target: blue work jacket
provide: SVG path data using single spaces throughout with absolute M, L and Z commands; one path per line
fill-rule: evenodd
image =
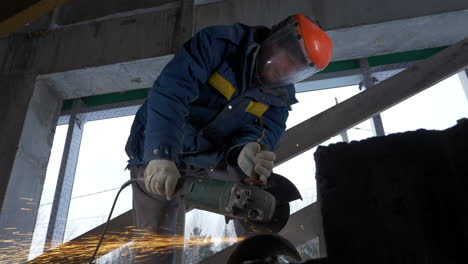
M 214 26 L 203 29 L 184 45 L 180 51 L 165 67 L 150 90 L 148 98 L 136 114 L 126 146 L 126 152 L 130 158 L 128 167 L 143 166 L 152 159 L 169 159 L 175 161 L 179 167 L 188 164 L 200 168 L 214 168 L 223 159 L 249 142 L 255 141 L 268 146 L 273 151 L 284 132 L 290 104 L 296 103 L 294 84 L 281 88 L 282 93 L 272 94 L 251 83 L 255 54 L 259 46 L 259 33 L 269 29 L 262 27 L 254 27 L 238 24 L 229 26 Z

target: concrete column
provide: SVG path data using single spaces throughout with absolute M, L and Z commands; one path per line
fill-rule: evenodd
M 35 86 L 36 75 L 32 73 L 21 73 L 16 74 L 4 74 L 0 75 L 2 94 L 0 98 L 0 198 L 1 205 L 0 218 L 0 238 L 1 242 L 0 247 L 7 251 L 10 247 L 12 254 L 8 260 L 1 259 L 1 263 L 19 263 L 27 259 L 40 200 L 56 124 L 60 111 L 62 101 L 56 93 L 48 89 Z

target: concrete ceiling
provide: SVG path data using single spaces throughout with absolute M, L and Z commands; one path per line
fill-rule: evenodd
M 179 15 L 180 3 L 163 0 L 114 1 L 106 0 L 99 3 L 90 0 L 72 1 L 59 9 L 55 22 L 59 26 L 47 34 L 27 39 L 22 34 L 13 34 L 8 38 L 0 39 L 0 54 L 6 54 L 0 62 L 1 70 L 5 72 L 18 72 L 27 69 L 41 73 L 39 85 L 45 85 L 58 91 L 65 98 L 73 98 L 149 87 L 173 53 L 173 36 L 180 33 L 176 27 L 177 19 Z M 342 0 L 292 0 L 288 1 L 272 0 L 226 0 L 224 1 L 198 1 L 193 10 L 193 27 L 196 32 L 205 26 L 240 22 L 252 25 L 262 24 L 269 26 L 290 14 L 300 12 L 318 19 L 333 39 L 335 48 L 333 61 L 367 57 L 405 51 L 452 45 L 468 36 L 468 0 L 417 0 L 413 1 L 399 0 L 388 2 L 365 0 L 348 1 Z M 29 27 L 36 27 L 33 22 Z

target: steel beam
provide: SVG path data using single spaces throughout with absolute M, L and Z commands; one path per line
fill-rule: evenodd
M 468 66 L 468 39 L 464 39 L 456 44 L 443 50 L 436 54 L 424 60 L 418 62 L 398 74 L 375 85 L 372 89 L 368 89 L 353 97 L 319 114 L 288 130 L 285 136 L 280 140 L 279 147 L 276 152 L 278 165 L 312 148 L 332 137 L 371 117 L 376 113 L 383 111 L 400 102 L 422 91 L 464 69 Z
M 461 72 L 460 71 L 459 76 L 460 80 L 467 99 L 468 101 L 468 70 L 466 70 Z
M 287 224 L 279 234 L 288 239 L 293 245 L 297 247 L 313 239 L 318 237 L 319 241 L 319 257 L 323 258 L 327 256 L 326 246 L 322 218 L 320 203 L 316 202 L 302 209 L 291 215 L 291 216 Z
M 340 133 L 340 135 L 342 139 L 343 142 L 345 142 L 349 143 L 349 137 L 347 131 L 342 131 L 344 132 Z M 337 104 L 339 103 L 337 97 L 335 97 L 335 103 Z
M 372 72 L 367 58 L 363 58 L 359 60 L 360 70 L 361 68 L 361 73 L 363 77 L 363 86 L 365 89 L 369 89 L 373 87 L 374 86 L 376 82 L 372 76 Z M 380 113 L 378 113 L 373 116 L 372 115 L 371 121 L 372 129 L 374 136 L 385 136 L 385 133 Z
M 58 178 L 48 227 L 44 249 L 47 250 L 62 244 L 64 236 L 66 224 L 72 193 L 81 140 L 83 129 L 84 121 L 80 115 L 78 114 L 82 105 L 82 101 L 78 99 L 73 102 L 72 113 L 69 120 L 69 124 Z

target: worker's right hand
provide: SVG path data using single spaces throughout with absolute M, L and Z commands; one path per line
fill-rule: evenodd
M 165 196 L 167 200 L 171 200 L 173 197 L 176 185 L 179 178 L 181 177 L 175 162 L 168 160 L 153 160 L 149 162 L 149 163 L 144 173 L 145 186 L 148 191 L 154 194 Z

